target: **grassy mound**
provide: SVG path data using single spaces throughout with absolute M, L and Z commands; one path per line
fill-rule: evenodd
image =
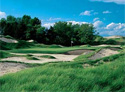
M 39 59 L 30 54 L 29 54 L 25 56 L 27 57 L 26 58 L 29 60 L 39 60 Z
M 8 43 L 1 41 L 0 42 L 0 49 L 3 50 L 9 50 L 13 49 L 26 48 L 30 47 L 34 45 L 35 44 L 27 42 L 25 41 L 22 40 L 18 41 L 18 43 Z
M 4 51 L 1 51 L 0 49 L 0 59 L 3 58 L 5 58 L 13 56 L 13 55 L 8 52 Z
M 112 56 L 109 57 L 110 61 L 109 63 L 102 64 L 93 68 L 89 67 L 87 68 L 83 68 L 83 63 L 86 62 L 87 58 L 88 57 L 92 55 L 93 53 L 90 54 L 85 56 L 81 55 L 80 57 L 76 58 L 74 62 L 69 62 L 51 63 L 45 64 L 41 66 L 33 68 L 18 72 L 14 74 L 10 74 L 0 77 L 0 91 L 55 91 L 53 92 L 62 91 L 66 92 L 73 91 L 71 92 L 81 91 L 81 92 L 85 91 L 89 92 L 88 91 L 94 92 L 95 91 L 104 91 L 102 92 L 117 91 L 122 92 L 125 90 L 124 87 L 124 69 L 125 65 L 124 61 L 125 61 L 124 55 L 120 55 Z M 102 59 L 105 61 L 109 60 L 108 59 L 107 57 L 106 59 Z
M 39 57 L 51 59 L 57 59 L 53 56 L 49 55 L 43 55 Z

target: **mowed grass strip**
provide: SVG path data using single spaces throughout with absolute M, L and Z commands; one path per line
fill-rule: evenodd
M 49 63 L 42 66 L 37 67 L 21 71 L 14 74 L 10 74 L 0 77 L 0 91 L 55 91 L 53 92 L 62 91 L 64 92 L 69 91 L 75 92 L 78 91 L 101 91 L 105 92 L 114 91 L 112 92 L 116 91 L 123 92 L 124 90 L 124 76 L 125 70 L 124 72 L 125 62 L 124 64 L 125 59 L 124 56 L 118 56 L 117 54 L 118 57 L 112 60 L 114 61 L 107 63 L 106 63 L 99 66 L 96 66 L 93 68 L 90 67 L 83 69 L 82 64 L 77 63 L 79 62 L 81 63 L 82 61 L 67 62 L 53 63 Z
M 69 51 L 77 50 L 82 49 L 89 49 L 94 50 L 100 48 L 98 47 L 81 47 L 78 46 L 74 47 L 70 47 L 56 48 L 45 48 L 35 47 L 22 49 L 18 49 L 10 50 L 10 52 L 17 53 L 43 53 L 54 54 L 58 54 L 65 53 Z

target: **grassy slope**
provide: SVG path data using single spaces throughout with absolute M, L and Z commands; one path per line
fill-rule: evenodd
M 109 61 L 114 61 L 112 62 L 106 63 L 99 66 L 94 67 L 90 67 L 83 69 L 82 65 L 86 60 L 88 56 L 91 56 L 91 54 L 86 56 L 81 56 L 77 58 L 74 62 L 69 62 L 51 63 L 45 64 L 42 66 L 37 67 L 21 71 L 14 74 L 9 74 L 2 77 L 0 77 L 0 91 L 107 91 L 118 91 L 123 92 L 124 90 L 124 84 L 123 79 L 124 81 L 124 75 L 125 71 L 123 70 L 125 66 L 125 62 L 124 64 L 125 59 L 125 55 L 124 54 L 120 55 L 116 55 L 117 58 L 111 58 L 115 56 L 111 56 Z
M 14 56 L 8 52 L 0 50 L 0 59 L 9 57 Z

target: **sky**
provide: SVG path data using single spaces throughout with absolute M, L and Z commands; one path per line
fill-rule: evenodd
M 6 16 L 11 15 L 12 15 L 16 17 L 21 17 L 26 14 L 26 15 L 30 15 L 33 19 L 33 17 L 37 17 L 42 21 L 42 25 L 46 27 L 48 27 L 53 26 L 55 22 L 62 21 L 72 22 L 73 24 L 77 24 L 92 23 L 101 36 L 107 36 L 118 35 L 125 36 L 125 0 L 0 0 L 0 19 L 2 18 L 6 18 Z

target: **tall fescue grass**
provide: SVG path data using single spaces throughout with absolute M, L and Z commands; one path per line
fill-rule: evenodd
M 84 69 L 82 66 L 85 61 L 86 60 L 83 60 L 89 56 L 90 55 L 82 57 L 85 58 L 83 59 L 81 59 L 81 57 L 72 62 L 68 62 L 52 63 L 45 64 L 41 66 L 21 71 L 14 74 L 10 74 L 0 77 L 0 91 L 43 91 L 51 91 L 55 92 L 59 91 L 64 92 L 75 92 L 79 91 L 84 92 L 82 91 L 99 92 L 110 92 L 108 91 L 115 92 L 124 92 L 124 76 L 125 70 L 124 72 L 125 62 L 124 64 L 125 59 L 124 57 L 125 55 L 116 55 L 117 58 L 110 59 L 110 61 L 109 63 L 101 64 L 103 65 L 93 67 L 89 67 Z

